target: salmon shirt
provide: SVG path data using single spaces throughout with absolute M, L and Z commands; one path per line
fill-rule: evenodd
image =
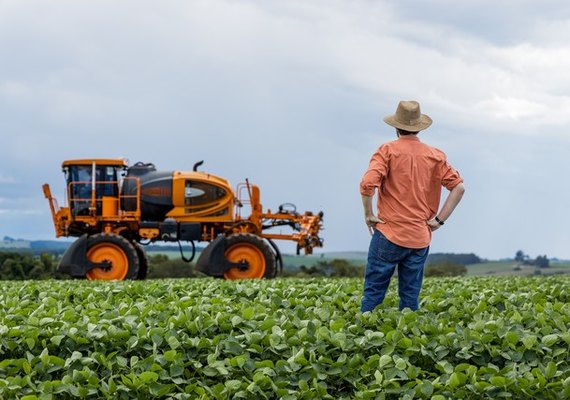
M 438 213 L 442 187 L 450 190 L 463 181 L 460 175 L 448 162 L 444 152 L 421 142 L 416 135 L 405 135 L 396 140 L 381 145 L 371 158 L 369 166 L 360 183 L 360 191 L 362 195 L 372 197 L 378 188 L 378 210 L 377 215 L 385 224 L 377 223 L 376 228 L 390 241 L 403 247 L 414 249 L 424 248 L 430 244 L 432 232 L 426 223 Z

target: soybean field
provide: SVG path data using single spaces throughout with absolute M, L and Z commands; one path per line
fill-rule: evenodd
M 0 281 L 0 399 L 139 399 L 388 399 L 520 398 L 570 399 L 570 276 L 544 277 L 484 277 L 425 279 L 420 311 L 398 310 L 397 284 L 393 281 L 386 302 L 371 313 L 359 314 L 362 279 L 288 279 L 237 281 L 193 279 L 113 282 L 67 281 Z

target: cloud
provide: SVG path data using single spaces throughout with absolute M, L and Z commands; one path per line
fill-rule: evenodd
M 41 210 L 35 210 L 7 209 L 0 209 L 0 215 L 5 215 L 10 217 L 29 216 L 41 215 L 45 213 Z
M 479 0 L 475 2 L 462 3 L 451 0 L 437 0 L 421 3 L 405 0 L 394 3 L 394 7 L 397 12 L 397 20 L 413 24 L 424 24 L 447 27 L 459 33 L 480 38 L 486 42 L 500 46 L 507 46 L 526 41 L 550 42 L 560 35 L 542 35 L 548 26 L 563 24 L 570 17 L 570 6 L 566 2 L 559 0 L 547 0 L 539 3 L 532 0 L 509 0 L 498 2 L 491 0 Z
M 12 184 L 17 182 L 16 178 L 12 177 L 14 176 L 5 175 L 1 173 L 0 174 L 0 184 Z M 4 199 L 0 198 L 0 202 Z

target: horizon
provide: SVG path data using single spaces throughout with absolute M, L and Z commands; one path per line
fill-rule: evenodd
M 48 239 L 32 239 L 16 238 L 6 235 L 0 241 L 0 249 L 13 249 L 11 248 L 2 246 L 5 242 L 20 241 L 32 243 L 33 242 L 71 243 L 78 238 L 71 238 L 73 237 Z M 352 253 L 359 254 L 365 257 L 367 254 L 367 250 L 343 250 L 325 251 L 321 249 L 316 249 L 312 254 L 306 255 L 302 254 L 298 255 L 291 253 L 282 252 L 282 255 L 304 257 L 302 256 L 315 257 L 330 254 L 341 254 Z M 512 257 L 488 258 L 471 251 L 463 252 L 451 252 L 439 251 L 437 252 L 430 252 L 430 256 L 438 255 L 442 254 L 447 255 L 467 255 L 472 254 L 478 257 L 482 262 L 489 261 L 498 261 L 515 260 L 514 256 Z M 570 261 L 570 259 L 567 259 L 555 256 L 550 256 L 546 254 L 529 255 L 524 253 L 532 260 L 540 256 L 547 256 L 548 259 L 552 261 Z M 151 243 L 150 245 L 158 247 L 162 246 L 169 247 L 177 247 L 178 245 L 174 242 L 161 242 Z M 200 243 L 208 243 L 206 242 L 198 242 L 197 249 L 204 248 Z M 181 246 L 186 246 L 186 243 Z

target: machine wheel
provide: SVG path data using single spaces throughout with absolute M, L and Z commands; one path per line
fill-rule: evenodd
M 245 270 L 235 267 L 228 270 L 224 273 L 224 279 L 237 279 L 272 278 L 275 274 L 275 258 L 268 244 L 256 235 L 245 233 L 231 235 L 227 238 L 226 249 L 224 255 L 227 260 L 231 262 L 247 262 L 249 266 Z
M 136 279 L 139 272 L 139 258 L 135 249 L 131 243 L 126 239 L 118 235 L 102 233 L 89 237 L 87 244 L 87 258 L 92 262 L 110 262 L 111 268 L 96 268 L 92 269 L 85 274 L 88 280 L 115 280 Z
M 142 246 L 138 243 L 134 242 L 132 242 L 137 254 L 139 262 L 139 267 L 138 274 L 136 278 L 138 280 L 142 280 L 146 279 L 148 272 L 148 258 L 146 253 Z

